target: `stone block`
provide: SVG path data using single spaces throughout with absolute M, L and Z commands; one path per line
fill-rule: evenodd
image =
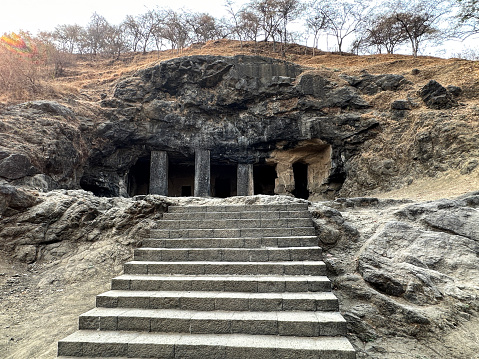
M 248 311 L 249 307 L 247 298 L 229 297 L 223 297 L 219 296 L 215 298 L 215 310 L 232 311 Z
M 89 342 L 83 344 L 83 356 L 96 357 L 125 357 L 128 352 L 128 343 L 87 343 Z
M 275 293 L 284 292 L 285 290 L 285 282 L 283 281 L 259 281 L 258 284 L 258 292 L 263 293 Z
M 309 288 L 309 284 L 307 281 L 303 280 L 294 280 L 290 281 L 286 281 L 285 284 L 285 291 L 288 292 L 307 292 Z
M 291 254 L 289 249 L 281 249 L 278 248 L 274 249 L 269 249 L 267 250 L 269 261 L 288 261 L 292 260 L 291 258 Z
M 180 300 L 180 308 L 184 310 L 192 310 L 211 311 L 215 310 L 215 300 L 211 298 L 193 297 L 182 297 Z
M 115 296 L 99 295 L 96 298 L 96 307 L 111 308 L 116 308 L 118 305 L 118 297 Z
M 181 301 L 180 297 L 170 297 L 154 296 L 149 298 L 149 308 L 152 309 L 177 309 L 181 307 Z
M 128 358 L 152 358 L 171 359 L 175 359 L 175 349 L 174 344 L 168 344 L 160 343 L 156 344 L 148 343 L 130 343 L 128 346 Z
M 130 316 L 118 316 L 118 330 L 142 331 L 150 332 L 150 317 Z
M 278 320 L 278 334 L 282 336 L 290 336 L 311 337 L 315 337 L 319 336 L 319 322 L 295 321 L 284 321 Z
M 83 354 L 83 343 L 79 342 L 58 341 L 58 356 L 64 356 L 81 357 Z
M 100 329 L 100 316 L 82 315 L 79 318 L 79 329 L 82 330 L 96 330 Z
M 147 264 L 135 263 L 125 263 L 124 266 L 124 273 L 127 274 L 147 274 L 148 272 L 148 266 Z
M 105 316 L 100 318 L 100 330 L 105 330 L 110 331 L 119 329 L 118 328 L 118 317 L 116 316 Z
M 115 278 L 111 280 L 113 281 L 112 282 L 111 289 L 114 290 L 129 290 L 130 288 L 130 280 L 127 279 Z
M 253 280 L 243 281 L 244 280 L 239 281 L 235 281 L 229 280 L 224 282 L 224 291 L 231 292 L 257 292 L 258 290 L 258 282 Z
M 185 333 L 190 333 L 190 318 L 150 318 L 151 332 L 164 332 Z
M 149 297 L 131 296 L 122 296 L 118 298 L 118 307 L 123 308 L 149 308 Z

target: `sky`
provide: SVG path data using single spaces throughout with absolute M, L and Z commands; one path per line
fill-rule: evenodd
M 0 9 L 0 35 L 21 30 L 28 31 L 35 35 L 38 31 L 52 31 L 57 25 L 68 24 L 77 24 L 85 27 L 90 19 L 91 15 L 95 12 L 103 16 L 112 24 L 119 24 L 128 15 L 138 15 L 156 7 L 176 9 L 186 8 L 198 12 L 205 12 L 217 17 L 226 16 L 225 5 L 226 0 L 175 0 L 171 1 L 159 0 L 84 0 L 76 1 L 54 0 L 11 0 L 2 2 Z M 246 1 L 236 1 L 240 3 Z
M 56 26 L 66 24 L 77 24 L 81 26 L 86 26 L 94 12 L 105 17 L 109 23 L 117 25 L 121 23 L 127 15 L 136 15 L 144 13 L 149 9 L 153 9 L 157 7 L 178 10 L 183 8 L 198 12 L 206 12 L 217 18 L 227 16 L 225 5 L 226 0 L 128 0 L 84 0 L 76 1 L 54 0 L 15 0 L 3 1 L 0 7 L 0 36 L 5 33 L 16 32 L 20 30 L 28 31 L 34 35 L 39 31 L 52 31 Z M 477 38 L 464 43 L 455 41 L 446 43 L 441 46 L 432 48 L 424 47 L 420 54 L 446 57 L 450 57 L 473 49 L 479 57 L 479 51 L 476 46 Z M 334 39 L 320 43 L 320 49 L 328 51 L 334 51 Z M 249 0 L 235 0 L 236 6 L 249 2 Z M 411 53 L 407 45 L 399 53 Z M 327 49 L 326 44 L 332 45 Z

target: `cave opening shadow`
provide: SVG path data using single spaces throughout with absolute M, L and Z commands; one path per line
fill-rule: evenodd
M 275 181 L 277 177 L 276 169 L 276 165 L 260 164 L 255 164 L 253 170 L 254 194 L 270 195 L 274 195 L 275 185 Z
M 224 198 L 236 196 L 237 192 L 237 165 L 233 164 L 215 164 L 211 166 L 211 192 L 213 197 Z
M 301 162 L 297 162 L 292 165 L 294 175 L 295 187 L 292 193 L 296 198 L 307 199 L 309 198 L 308 181 L 308 165 Z
M 138 195 L 145 195 L 149 194 L 150 176 L 150 159 L 149 155 L 144 157 L 140 157 L 134 165 L 130 169 L 128 173 L 128 192 L 131 197 Z

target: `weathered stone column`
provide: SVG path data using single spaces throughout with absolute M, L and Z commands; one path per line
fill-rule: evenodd
M 291 195 L 291 194 L 295 187 L 294 176 L 294 172 L 291 163 L 287 162 L 278 162 L 276 166 L 277 177 L 275 180 L 275 191 L 274 189 L 275 194 L 284 195 Z
M 168 196 L 168 155 L 166 151 L 151 151 L 150 172 L 150 185 L 149 190 L 150 194 L 156 194 L 161 195 Z
M 237 169 L 237 196 L 249 196 L 254 195 L 253 169 L 253 164 L 238 164 Z
M 195 170 L 194 193 L 194 197 L 209 197 L 210 195 L 211 169 L 210 171 L 210 150 L 197 149 L 195 152 Z

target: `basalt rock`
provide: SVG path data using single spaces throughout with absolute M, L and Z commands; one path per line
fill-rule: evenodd
M 29 184 L 34 186 L 38 184 L 43 190 L 66 187 L 73 188 L 78 185 L 78 180 L 81 176 L 87 155 L 85 142 L 78 125 L 79 121 L 72 110 L 65 106 L 51 101 L 37 101 L 26 103 L 11 107 L 0 113 L 1 120 L 0 125 L 0 178 L 17 185 Z
M 434 109 L 447 109 L 457 105 L 457 103 L 452 94 L 444 87 L 436 81 L 431 80 L 419 91 L 419 95 L 425 103 L 427 107 Z M 457 91 L 454 92 L 457 93 Z
M 111 95 L 101 102 L 108 120 L 98 126 L 92 136 L 106 140 L 101 147 L 92 152 L 81 181 L 82 187 L 102 195 L 119 195 L 128 190 L 126 186 L 131 169 L 139 160 L 148 161 L 150 151 L 167 151 L 171 164 L 191 163 L 196 149 L 210 150 L 212 165 L 246 163 L 268 163 L 273 152 L 279 149 L 289 150 L 306 141 L 316 140 L 320 152 L 328 148 L 331 154 L 329 169 L 319 181 L 322 187 L 313 191 L 331 196 L 340 188 L 345 175 L 343 158 L 348 158 L 357 153 L 359 145 L 374 135 L 379 122 L 372 117 L 363 118 L 361 113 L 370 107 L 355 87 L 340 85 L 326 76 L 292 63 L 256 56 L 221 57 L 217 56 L 193 56 L 170 60 L 140 71 L 118 83 Z M 289 183 L 285 183 L 277 188 L 289 188 Z

